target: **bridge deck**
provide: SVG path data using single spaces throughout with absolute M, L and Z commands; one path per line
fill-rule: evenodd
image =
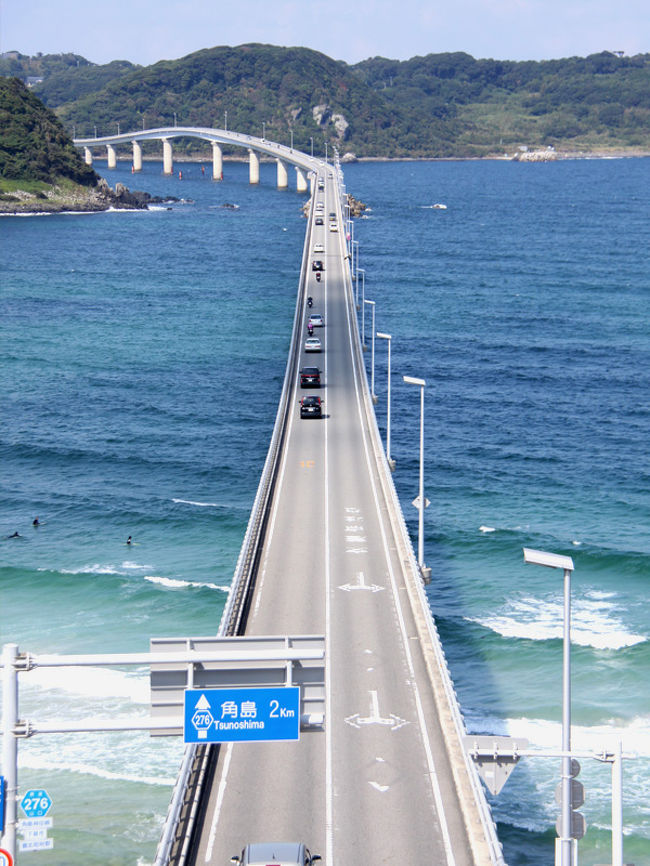
M 304 732 L 298 744 L 244 744 L 222 747 L 209 801 L 203 812 L 201 839 L 195 864 L 224 864 L 249 841 L 303 841 L 328 864 L 422 862 L 461 866 L 479 862 L 469 842 L 449 756 L 439 712 L 405 578 L 404 553 L 395 537 L 363 401 L 367 386 L 355 342 L 358 336 L 345 272 L 343 226 L 331 233 L 326 225 L 312 228 L 311 244 L 325 243 L 325 275 L 319 284 L 309 268 L 305 293 L 314 296 L 314 311 L 324 314 L 325 327 L 314 332 L 323 340 L 325 353 L 303 356 L 300 364 L 318 364 L 323 372 L 324 419 L 300 420 L 298 401 L 302 393 L 297 382 L 292 397 L 293 406 L 247 630 L 249 634 L 315 633 L 327 635 L 327 710 L 325 731 Z M 314 193 L 325 201 L 325 213 L 338 210 L 333 181 L 328 180 L 325 193 Z

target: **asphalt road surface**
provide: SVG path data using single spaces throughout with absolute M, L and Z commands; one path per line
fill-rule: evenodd
M 336 210 L 334 180 L 327 178 L 325 191 L 314 195 L 325 202 L 324 226 L 313 226 L 311 246 L 323 242 L 326 251 L 310 257 L 324 260 L 325 270 L 320 284 L 309 267 L 307 293 L 314 297 L 313 312 L 323 313 L 325 326 L 314 330 L 323 342 L 323 354 L 302 354 L 301 364 L 321 367 L 323 383 L 320 391 L 295 388 L 291 420 L 247 634 L 326 634 L 326 722 L 323 730 L 302 732 L 298 743 L 241 743 L 222 747 L 196 864 L 225 864 L 249 842 L 302 841 L 329 866 L 422 863 L 464 866 L 472 861 L 401 570 L 401 565 L 386 513 L 361 401 L 363 383 L 353 350 L 353 314 L 345 298 L 343 225 L 330 232 L 328 212 Z M 299 419 L 299 398 L 304 394 L 319 393 L 325 402 L 323 419 Z M 302 343 L 309 311 L 305 306 Z

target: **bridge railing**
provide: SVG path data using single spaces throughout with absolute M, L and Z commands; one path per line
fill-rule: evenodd
M 272 436 L 229 592 L 218 631 L 219 636 L 237 635 L 243 632 L 252 594 L 255 570 L 264 536 L 269 505 L 274 488 L 291 406 L 290 396 L 297 374 L 300 352 L 301 318 L 305 302 L 304 293 L 311 241 L 312 222 L 309 220 L 304 243 L 298 296 L 295 310 L 290 353 L 288 357 L 283 385 Z M 189 852 L 210 763 L 214 764 L 219 746 L 206 746 L 188 745 L 185 750 L 166 817 L 153 866 L 167 866 L 172 862 L 177 866 L 184 866 Z M 178 833 L 183 823 L 182 838 Z

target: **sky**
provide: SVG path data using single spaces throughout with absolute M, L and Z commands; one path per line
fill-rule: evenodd
M 431 53 L 464 51 L 477 58 L 512 60 L 537 60 L 586 55 L 606 50 L 623 51 L 628 55 L 650 52 L 650 5 L 646 0 L 435 0 L 225 0 L 0 0 L 0 52 L 15 50 L 27 55 L 75 52 L 97 65 L 123 59 L 142 65 L 179 58 L 203 48 L 259 42 L 282 46 L 301 46 L 318 50 L 334 59 L 352 63 L 376 56 L 402 60 Z

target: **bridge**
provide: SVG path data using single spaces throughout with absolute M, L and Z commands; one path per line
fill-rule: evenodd
M 298 192 L 306 192 L 308 188 L 307 175 L 313 175 L 322 161 L 292 148 L 269 140 L 227 130 L 198 127 L 183 127 L 173 126 L 100 137 L 73 139 L 74 146 L 84 149 L 85 163 L 92 166 L 94 152 L 98 147 L 106 151 L 108 169 L 115 169 L 117 160 L 116 146 L 132 145 L 132 168 L 134 173 L 142 170 L 142 141 L 161 141 L 163 148 L 163 174 L 170 175 L 174 172 L 172 140 L 176 138 L 195 138 L 210 142 L 212 147 L 212 179 L 219 180 L 223 179 L 223 160 L 222 145 L 230 145 L 247 149 L 249 157 L 249 175 L 251 184 L 259 184 L 259 169 L 260 155 L 275 160 L 277 165 L 277 188 L 286 188 L 288 184 L 287 165 L 293 165 L 296 171 L 296 187 Z
M 226 863 L 249 842 L 302 841 L 327 864 L 421 862 L 451 866 L 503 866 L 502 850 L 477 772 L 463 745 L 464 724 L 403 517 L 380 436 L 364 364 L 353 285 L 347 196 L 338 160 L 331 164 L 269 142 L 223 131 L 200 130 L 200 136 L 218 143 L 235 144 L 291 163 L 310 176 L 312 187 L 290 351 L 272 439 L 218 635 L 222 636 L 323 635 L 325 642 L 324 717 L 305 728 L 298 742 L 187 745 L 156 856 L 155 866 Z M 325 325 L 314 329 L 322 344 L 321 353 L 305 354 L 306 320 L 313 311 L 322 314 Z M 316 393 L 322 398 L 323 418 L 300 418 L 299 398 Z M 301 389 L 299 371 L 305 365 L 320 367 L 322 384 L 318 392 Z M 190 132 L 177 127 L 140 134 L 161 139 Z M 74 142 L 81 147 L 116 144 L 117 138 Z M 313 271 L 312 260 L 322 260 L 324 270 Z

